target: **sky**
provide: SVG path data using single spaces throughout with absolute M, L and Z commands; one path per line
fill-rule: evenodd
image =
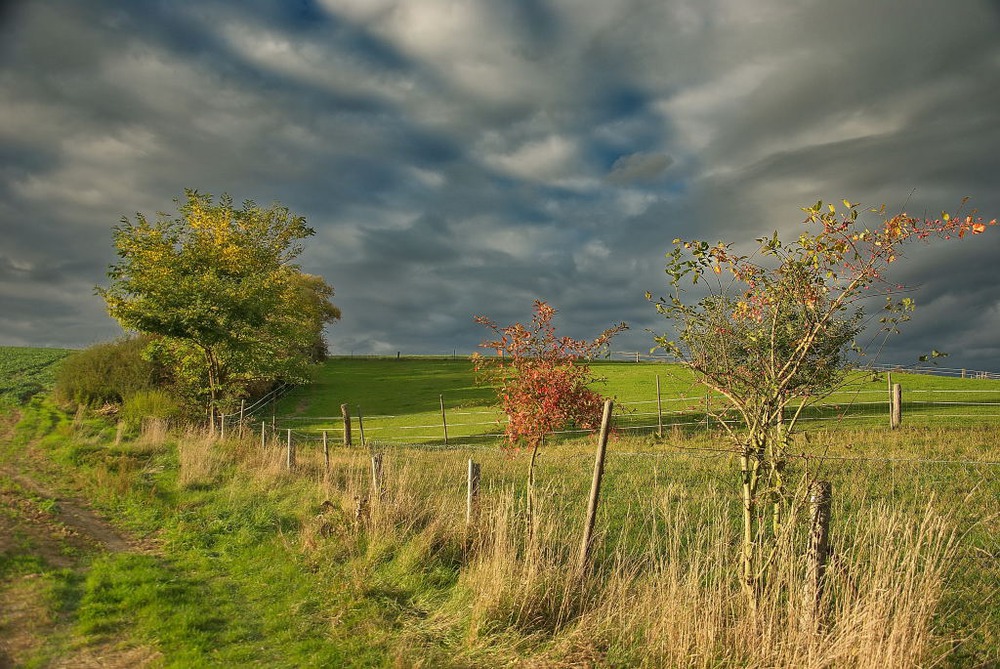
M 774 231 L 795 237 L 802 231 L 802 206 L 845 198 L 923 216 L 957 209 L 964 197 L 988 219 L 1000 215 L 1000 3 L 993 0 L 527 0 L 34 0 L 0 4 L 0 344 L 80 347 L 122 335 L 94 291 L 113 260 L 112 229 L 125 216 L 171 212 L 185 188 L 287 206 L 316 229 L 300 259 L 303 270 L 324 276 L 344 317 L 326 331 L 333 354 L 470 354 L 489 333 L 472 319 L 482 313 L 502 324 L 528 320 L 535 298 L 554 305 L 561 333 L 585 339 L 622 320 L 632 328 L 614 342 L 615 351 L 650 351 L 654 333 L 669 331 L 643 294 L 666 294 L 665 257 L 675 237 L 730 241 L 742 246 Z M 916 288 L 914 320 L 878 354 L 877 362 L 908 365 L 933 348 L 950 354 L 944 366 L 1000 371 L 1000 230 L 972 238 L 911 250 L 893 278 Z

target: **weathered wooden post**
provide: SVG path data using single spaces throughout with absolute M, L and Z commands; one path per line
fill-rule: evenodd
M 826 567 L 829 550 L 829 530 L 832 486 L 830 482 L 816 480 L 810 487 L 810 529 L 805 588 L 803 594 L 803 615 L 802 620 L 803 630 L 811 634 L 818 632 L 822 625 L 822 600 Z
M 658 419 L 657 428 L 657 436 L 662 438 L 663 434 L 663 420 L 662 413 L 661 392 L 660 379 L 659 375 L 656 375 L 656 387 L 657 409 L 657 415 Z
M 345 403 L 340 405 L 343 422 L 343 446 L 352 446 L 351 429 L 351 422 L 348 404 Z
M 588 562 L 599 497 L 610 424 L 613 403 L 610 399 L 605 401 L 593 474 L 592 483 L 579 558 L 579 567 L 581 579 L 585 571 Z
M 324 458 L 325 471 L 329 473 L 330 464 L 330 460 L 328 439 L 328 435 L 326 430 L 322 430 L 322 439 Z
M 220 438 L 225 441 L 225 420 L 226 416 L 223 412 L 220 416 Z
M 294 469 L 296 464 L 296 457 L 295 448 L 292 439 L 291 428 L 287 429 L 286 444 L 286 468 L 290 471 Z
M 266 422 L 262 420 L 261 427 L 261 450 L 264 451 L 266 447 L 265 436 L 265 432 Z
M 466 526 L 471 526 L 477 514 L 480 485 L 480 464 L 474 462 L 471 458 L 468 460 L 467 485 Z
M 444 445 L 447 446 L 448 444 L 448 433 L 446 415 L 445 408 L 443 400 L 443 395 L 439 395 L 440 407 L 442 421 L 444 441 Z
M 891 429 L 896 429 L 900 427 L 902 414 L 901 407 L 902 402 L 901 385 L 897 383 L 892 386 L 891 406 L 890 425 Z
M 381 502 L 384 484 L 383 469 L 383 457 L 381 453 L 373 455 L 371 460 L 372 466 L 372 498 L 377 502 Z
M 241 399 L 241 402 L 239 418 L 239 433 L 241 439 L 244 435 L 245 422 L 245 399 Z

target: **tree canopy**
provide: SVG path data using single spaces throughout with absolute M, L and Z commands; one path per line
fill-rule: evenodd
M 330 301 L 334 291 L 321 277 L 304 274 L 294 262 L 303 250 L 302 241 L 315 233 L 304 219 L 278 203 L 264 208 L 249 200 L 237 209 L 228 194 L 217 201 L 210 195 L 187 189 L 175 219 L 161 213 L 154 223 L 138 212 L 134 221 L 125 216 L 113 232 L 118 261 L 109 267 L 110 286 L 96 288 L 106 302 L 109 314 L 128 330 L 155 335 L 149 352 L 169 364 L 176 380 L 193 398 L 208 404 L 214 412 L 220 401 L 237 397 L 252 383 L 277 380 L 305 380 L 306 365 L 325 355 L 324 325 L 340 317 L 340 311 Z

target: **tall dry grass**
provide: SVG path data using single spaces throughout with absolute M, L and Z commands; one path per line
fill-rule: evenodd
M 580 518 L 568 516 L 558 481 L 538 495 L 533 528 L 526 528 L 522 487 L 517 476 L 484 486 L 478 517 L 472 526 L 465 525 L 465 492 L 461 477 L 467 454 L 396 451 L 385 456 L 380 487 L 373 479 L 369 451 L 334 449 L 327 469 L 320 449 L 299 448 L 295 472 L 286 471 L 284 444 L 250 439 L 225 443 L 194 433 L 179 441 L 180 485 L 210 485 L 234 459 L 250 483 L 263 487 L 307 482 L 312 486 L 298 544 L 317 568 L 336 562 L 358 599 L 382 587 L 408 592 L 414 607 L 426 608 L 394 637 L 403 661 L 488 666 L 784 667 L 808 668 L 929 666 L 940 660 L 942 646 L 932 626 L 957 543 L 952 522 L 930 507 L 916 518 L 880 504 L 835 520 L 821 625 L 817 631 L 804 626 L 804 530 L 790 534 L 778 544 L 767 584 L 755 606 L 750 607 L 739 584 L 739 528 L 732 517 L 734 491 L 707 484 L 697 490 L 680 490 L 676 484 L 646 491 L 639 499 L 604 498 L 603 505 L 628 505 L 621 526 L 601 530 L 595 561 L 584 570 L 578 562 Z M 316 499 L 326 502 L 315 514 Z

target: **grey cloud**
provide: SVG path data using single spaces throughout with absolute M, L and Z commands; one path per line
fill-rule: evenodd
M 668 155 L 660 153 L 635 153 L 620 158 L 615 161 L 607 178 L 609 182 L 620 185 L 653 180 L 660 176 L 670 166 L 673 161 Z

